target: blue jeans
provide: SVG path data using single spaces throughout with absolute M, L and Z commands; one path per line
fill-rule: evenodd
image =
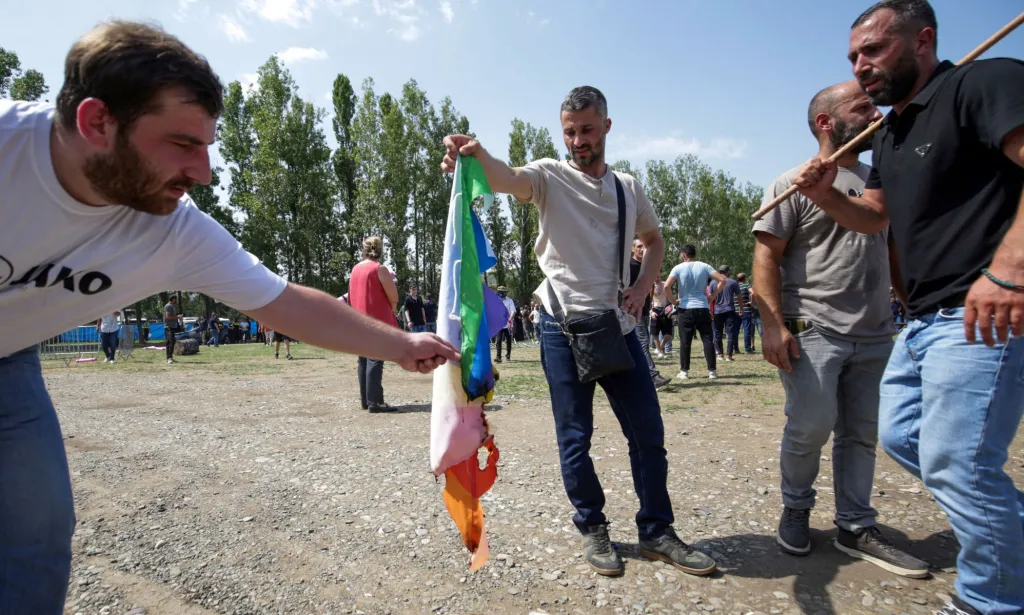
M 410 329 L 411 329 L 412 332 L 420 333 L 418 332 L 427 332 L 428 330 L 428 325 L 424 324 L 425 325 L 411 325 Z
M 734 311 L 730 310 L 725 312 L 714 314 L 714 329 L 715 333 L 714 342 L 715 348 L 719 356 L 725 355 L 731 358 L 738 350 L 738 339 L 741 321 L 739 315 Z M 726 352 L 723 354 L 723 343 L 726 343 Z
M 750 310 L 745 310 L 741 317 L 741 324 L 744 337 L 744 351 L 748 353 L 754 353 L 754 334 L 755 326 L 753 314 Z
M 962 308 L 941 310 L 910 321 L 899 335 L 880 388 L 880 440 L 885 451 L 914 475 L 920 477 L 948 518 L 961 547 L 957 562 L 958 574 L 955 585 L 961 599 L 986 615 L 1020 613 L 1024 610 L 1024 496 L 1003 469 L 1024 411 L 1024 338 L 990 348 L 981 343 L 969 344 L 965 341 Z
M 564 485 L 568 496 L 576 511 L 573 521 L 581 532 L 607 522 L 603 510 L 605 499 L 590 453 L 593 430 L 593 400 L 596 384 L 600 384 L 627 439 L 634 489 L 641 501 L 636 520 L 641 540 L 661 536 L 674 520 L 667 484 L 667 457 L 664 445 L 664 431 L 659 402 L 643 351 L 635 330 L 624 337 L 635 365 L 632 370 L 603 377 L 596 382 L 581 383 L 577 376 L 575 358 L 566 338 L 553 318 L 541 311 L 540 336 L 541 363 L 549 386 Z
M 822 449 L 833 434 L 832 464 L 837 525 L 851 532 L 874 525 L 877 514 L 870 502 L 876 458 L 880 382 L 893 346 L 889 339 L 877 342 L 852 342 L 833 337 L 814 327 L 795 336 L 801 356 L 792 360 L 792 372 L 778 370 L 786 395 L 785 412 L 787 419 L 780 450 L 781 488 L 783 504 L 788 508 L 803 509 L 813 508 L 817 497 L 813 485 L 819 473 Z
M 71 567 L 71 541 L 75 523 L 70 477 L 59 422 L 43 381 L 37 346 L 0 359 L 0 613 L 28 613 L 44 615 L 60 615 L 63 611 Z

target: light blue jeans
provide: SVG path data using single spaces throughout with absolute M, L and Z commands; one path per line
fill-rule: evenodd
M 71 567 L 71 541 L 75 523 L 71 485 L 61 432 L 57 417 L 43 380 L 37 346 L 0 359 L 0 613 L 29 613 L 43 615 L 60 615 L 63 611 Z
M 788 508 L 807 509 L 814 507 L 816 495 L 813 485 L 818 475 L 822 449 L 833 432 L 832 458 L 837 526 L 855 532 L 875 524 L 877 513 L 870 503 L 876 460 L 880 382 L 893 346 L 891 340 L 876 342 L 851 342 L 824 333 L 815 327 L 796 336 L 800 350 L 800 358 L 792 360 L 792 372 L 779 371 L 786 396 L 785 412 L 787 419 L 780 450 L 781 488 L 783 504 Z
M 1024 613 L 1024 493 L 1017 489 L 1003 468 L 1024 411 L 1024 338 L 990 348 L 981 343 L 969 344 L 965 340 L 962 308 L 942 310 L 909 322 L 899 336 L 883 378 L 880 393 L 880 440 L 885 451 L 924 483 L 947 516 L 961 546 L 955 587 L 961 599 L 986 615 Z

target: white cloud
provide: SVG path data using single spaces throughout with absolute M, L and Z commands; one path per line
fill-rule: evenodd
M 726 137 L 716 137 L 706 144 L 695 138 L 685 138 L 676 133 L 661 137 L 653 138 L 614 137 L 614 133 L 609 138 L 609 147 L 618 157 L 647 159 L 670 158 L 691 153 L 704 158 L 716 158 L 733 159 L 745 157 L 748 147 L 747 141 Z
M 452 23 L 454 14 L 452 6 L 450 1 L 446 0 L 442 0 L 440 3 L 440 9 L 447 23 Z
M 550 20 L 546 18 L 541 20 L 539 25 L 542 26 L 540 27 L 547 26 L 550 22 Z
M 297 28 L 311 20 L 317 0 L 242 0 L 241 5 L 244 10 L 255 13 L 264 20 L 277 23 L 282 23 Z
M 417 25 L 418 17 L 413 15 L 396 15 L 395 20 L 401 25 L 389 29 L 388 32 L 396 35 L 402 40 L 411 42 L 419 38 L 421 31 Z
M 418 9 L 414 0 L 373 0 L 372 4 L 375 14 L 395 22 L 394 26 L 388 29 L 388 33 L 393 34 L 406 41 L 415 41 L 421 36 L 421 30 L 418 23 L 422 9 Z
M 239 80 L 244 89 L 247 89 L 252 86 L 255 86 L 258 80 L 258 73 L 246 73 L 241 76 Z
M 232 42 L 248 42 L 250 39 L 242 26 L 235 20 L 229 16 L 221 13 L 218 17 L 218 24 L 220 29 L 227 37 Z
M 325 60 L 328 56 L 326 51 L 314 48 L 290 47 L 276 54 L 281 62 L 287 65 L 291 65 L 302 62 L 307 61 Z

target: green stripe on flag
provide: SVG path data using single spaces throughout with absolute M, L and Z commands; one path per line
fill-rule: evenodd
M 480 333 L 480 327 L 484 306 L 483 286 L 480 271 L 479 256 L 474 232 L 471 207 L 474 199 L 485 194 L 492 193 L 479 161 L 474 158 L 460 156 L 461 173 L 456 175 L 461 183 L 461 201 L 457 204 L 461 230 L 461 258 L 459 287 L 460 301 L 460 313 L 462 336 L 460 349 L 462 354 L 461 369 L 463 388 L 469 390 L 470 377 Z

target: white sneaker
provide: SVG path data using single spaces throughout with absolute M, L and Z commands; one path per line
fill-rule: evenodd
M 714 370 L 710 370 L 708 378 L 712 380 L 718 379 L 718 377 L 717 372 Z
M 723 361 L 728 362 L 734 362 L 734 359 L 731 357 L 727 357 L 723 359 L 725 360 Z
M 169 364 L 173 364 L 177 362 L 173 359 L 168 359 L 167 362 Z
M 665 353 L 659 352 L 656 354 L 656 358 L 661 359 L 665 359 L 666 357 Z
M 688 379 L 688 372 L 686 371 L 682 371 L 682 370 L 677 374 L 676 378 L 681 380 Z

